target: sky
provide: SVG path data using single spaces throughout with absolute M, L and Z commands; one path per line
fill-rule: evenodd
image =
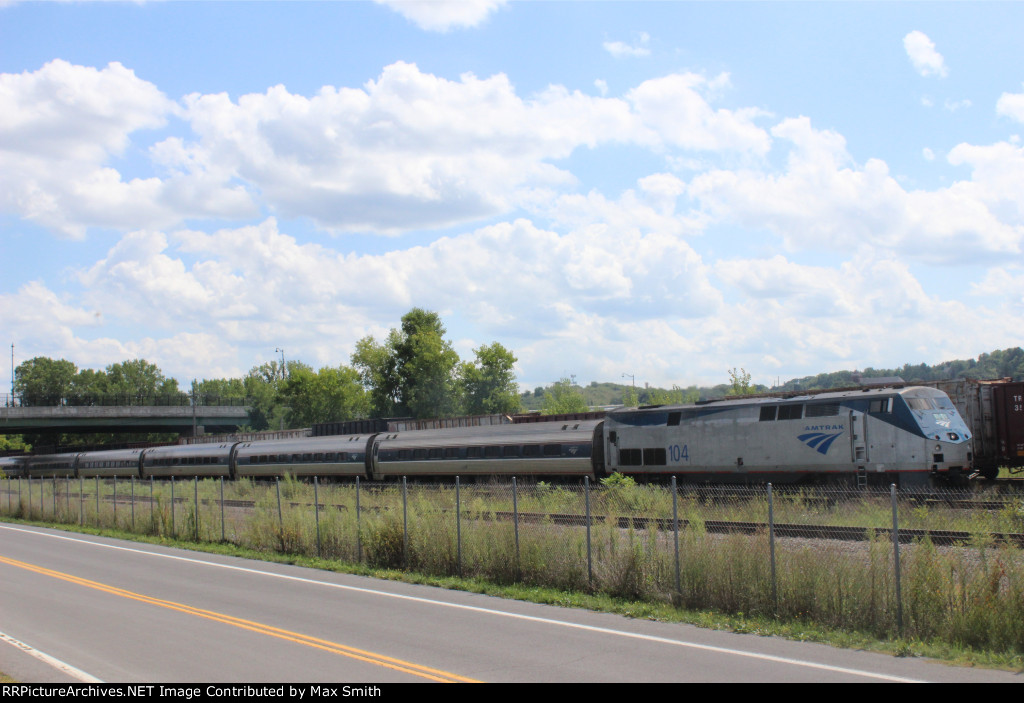
M 383 338 L 413 306 L 437 311 L 462 359 L 495 340 L 514 352 L 523 390 L 568 378 L 661 386 L 724 383 L 736 367 L 764 385 L 821 372 L 965 358 L 1021 344 L 1024 318 L 1024 3 L 892 2 L 561 2 L 485 0 L 386 0 L 379 2 L 0 2 L 0 342 L 13 346 L 14 365 L 37 356 L 68 359 L 85 369 L 142 357 L 180 381 L 236 376 L 280 356 L 318 367 L 347 364 L 359 338 Z M 10 364 L 0 364 L 0 390 L 11 387 Z

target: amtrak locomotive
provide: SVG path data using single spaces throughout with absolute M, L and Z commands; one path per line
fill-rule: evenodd
M 0 470 L 10 475 L 94 477 L 269 477 L 278 476 L 361 477 L 375 481 L 398 477 L 511 476 L 599 478 L 615 472 L 640 478 L 676 476 L 680 480 L 729 483 L 798 482 L 897 483 L 916 486 L 938 481 L 958 483 L 972 471 L 970 430 L 946 394 L 931 387 L 831 392 L 795 397 L 748 397 L 674 406 L 653 406 L 615 410 L 602 419 L 541 422 L 254 441 L 199 444 L 41 456 L 3 460 Z

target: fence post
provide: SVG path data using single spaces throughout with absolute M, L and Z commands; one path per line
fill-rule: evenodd
M 778 608 L 777 591 L 776 566 L 774 523 L 773 504 L 773 490 L 771 482 L 767 484 L 769 534 L 771 583 L 772 594 L 773 610 L 777 613 Z
M 97 475 L 95 479 L 96 501 L 95 499 L 96 504 L 97 522 L 97 526 L 101 526 L 100 515 L 100 497 L 99 476 Z
M 116 508 L 117 504 L 116 481 L 116 474 L 113 478 L 113 527 L 116 531 L 117 527 L 117 512 Z
M 280 478 L 275 476 L 275 482 L 277 506 L 279 517 L 279 541 L 281 545 L 281 550 L 284 551 L 283 528 L 283 515 L 281 503 L 280 486 Z
M 134 508 L 135 492 L 135 487 L 134 476 L 130 477 L 131 491 L 131 520 L 132 532 L 136 531 L 135 530 L 135 512 Z
M 678 512 L 677 489 L 677 477 L 673 475 L 671 480 L 673 525 L 674 553 L 675 581 L 675 591 L 674 604 L 679 607 L 681 599 L 681 577 L 679 543 L 679 527 Z
M 196 542 L 199 542 L 199 513 L 198 490 L 198 479 L 197 475 L 194 479 L 194 538 Z
M 514 532 L 515 540 L 516 568 L 516 579 L 519 580 L 521 576 L 520 546 L 517 499 L 517 481 L 515 476 L 512 476 L 512 483 L 513 505 Z
M 170 492 L 171 494 L 170 498 L 171 518 L 171 536 L 173 539 L 176 535 L 175 510 L 175 504 L 174 487 L 175 485 L 174 476 L 171 476 Z
M 220 476 L 220 510 L 221 514 L 222 536 L 222 542 L 226 541 L 225 515 L 224 502 L 224 477 Z
M 321 559 L 321 541 L 319 519 L 318 483 L 318 477 L 314 475 L 314 503 L 315 517 L 316 533 L 317 557 Z
M 460 485 L 460 479 L 458 475 L 455 477 L 456 485 L 456 517 L 457 539 L 457 572 L 460 577 L 462 576 L 462 562 L 461 539 L 461 508 Z
M 360 498 L 360 478 L 357 474 L 356 479 L 356 508 L 357 530 L 357 563 L 362 563 L 361 552 L 361 521 Z
M 897 511 L 897 493 L 896 484 L 892 483 L 891 488 L 892 520 L 893 524 L 892 536 L 893 540 L 895 577 L 897 608 L 897 628 L 899 636 L 903 636 L 903 617 L 901 587 L 901 575 L 899 541 Z
M 586 524 L 587 563 L 588 577 L 588 583 L 592 584 L 593 580 L 592 567 L 591 527 L 590 502 L 590 485 L 589 476 L 585 476 L 585 502 Z
M 80 475 L 80 504 L 79 508 L 80 526 L 84 526 L 84 480 Z M 20 488 L 20 481 L 19 486 Z M 20 494 L 19 497 L 20 500 Z
M 149 484 L 150 486 L 150 504 L 151 508 L 150 525 L 150 530 L 155 532 L 154 502 L 154 479 L 151 475 Z
M 407 477 L 403 475 L 402 480 L 403 523 L 403 568 L 408 570 L 408 521 L 407 498 Z

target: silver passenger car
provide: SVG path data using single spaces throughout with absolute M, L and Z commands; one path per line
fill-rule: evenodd
M 152 477 L 158 478 L 175 476 L 222 477 L 231 478 L 230 468 L 232 452 L 237 443 L 212 444 L 183 445 L 158 447 L 145 450 L 142 462 L 142 477 Z
M 77 473 L 80 478 L 99 477 L 103 478 L 110 477 L 141 477 L 141 467 L 142 449 L 127 449 L 123 450 L 114 450 L 85 452 L 78 455 Z
M 375 479 L 399 476 L 463 476 L 486 475 L 521 476 L 593 476 L 595 469 L 594 445 L 600 434 L 600 422 L 595 420 L 526 424 L 501 425 L 379 434 L 373 446 L 372 473 Z
M 328 477 L 332 476 L 367 477 L 366 458 L 369 443 L 373 435 L 348 435 L 249 442 L 240 443 L 235 450 L 234 464 L 236 477 L 273 477 L 288 474 L 295 477 L 310 476 Z

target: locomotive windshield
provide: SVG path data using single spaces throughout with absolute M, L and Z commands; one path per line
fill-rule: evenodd
M 922 433 L 927 437 L 950 442 L 966 442 L 970 437 L 967 426 L 946 394 L 931 388 L 911 388 L 901 393 Z

